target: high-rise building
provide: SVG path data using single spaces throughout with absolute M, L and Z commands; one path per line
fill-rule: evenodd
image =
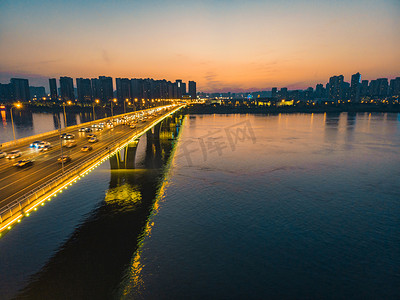
M 377 80 L 371 80 L 369 86 L 368 91 L 369 89 L 369 96 L 373 97 L 377 97 L 379 93 L 379 85 Z
M 116 78 L 116 84 L 117 96 L 118 102 L 122 103 L 124 100 L 125 102 L 127 98 L 130 101 L 132 98 L 131 85 L 131 80 L 127 78 Z
M 273 87 L 271 90 L 271 97 L 273 98 L 277 98 L 277 96 L 278 92 L 277 87 Z
M 400 96 L 400 77 L 396 77 L 396 78 L 391 80 L 390 83 L 390 96 Z
M 357 73 L 352 75 L 351 80 L 350 94 L 350 98 L 352 102 L 358 102 L 360 101 L 360 97 L 361 79 L 361 74 L 359 73 Z
M 369 92 L 368 91 L 368 85 L 369 81 L 367 80 L 362 80 L 361 85 L 360 91 L 360 95 L 363 97 L 368 96 Z
M 38 87 L 30 86 L 29 88 L 31 100 L 35 99 L 37 100 L 41 100 L 47 96 L 44 87 Z
M 303 98 L 300 91 L 299 94 L 297 98 L 299 100 L 304 98 L 306 100 L 310 100 L 314 99 L 314 89 L 311 87 L 310 87 L 306 89 L 303 95 Z
M 95 102 L 97 100 L 100 101 L 100 83 L 98 78 L 92 78 L 91 81 L 92 97 Z
M 180 79 L 178 79 L 175 81 L 177 90 L 176 97 L 176 98 L 180 98 L 178 99 L 182 98 L 182 80 Z
M 52 101 L 56 101 L 58 100 L 57 85 L 56 80 L 55 78 L 51 78 L 49 79 L 50 93 L 50 98 Z
M 323 86 L 323 84 L 318 84 L 316 85 L 315 94 L 315 98 L 324 98 L 325 96 L 325 90 Z
M 188 84 L 189 92 L 189 96 L 190 94 L 191 99 L 195 99 L 197 98 L 196 95 L 197 94 L 196 87 L 196 82 L 194 81 L 189 81 Z
M 29 83 L 28 79 L 12 78 L 11 77 L 10 84 L 11 100 L 18 101 L 29 101 L 30 99 Z
M 76 78 L 77 94 L 79 103 L 80 102 L 91 102 L 92 100 L 92 93 L 91 80 L 87 78 Z
M 181 84 L 181 88 L 182 96 L 186 94 L 187 92 L 186 83 L 182 82 Z
M 334 76 L 330 77 L 329 84 L 329 99 L 334 101 L 336 102 L 342 98 L 342 95 L 344 78 L 343 74 L 338 76 Z
M 377 79 L 378 89 L 378 95 L 380 98 L 384 98 L 388 96 L 388 89 L 389 87 L 388 82 L 388 78 L 379 78 Z
M 131 89 L 132 97 L 137 103 L 141 101 L 143 98 L 143 80 L 141 79 L 131 79 Z M 137 100 L 137 101 L 135 100 L 136 98 Z
M 4 102 L 3 103 L 11 101 L 11 91 L 10 84 L 1 84 L 0 82 L 0 102 Z
M 65 77 L 60 77 L 60 92 L 62 101 L 74 101 L 75 99 L 74 91 L 73 80 L 71 77 L 69 77 L 63 76 Z
M 281 88 L 279 94 L 280 98 L 283 99 L 287 99 L 288 97 L 288 90 L 285 86 L 284 88 Z
M 112 77 L 100 76 L 99 75 L 100 94 L 100 100 L 105 103 L 113 99 L 114 98 L 113 93 L 113 82 Z

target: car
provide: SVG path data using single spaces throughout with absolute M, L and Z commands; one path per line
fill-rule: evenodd
M 96 137 L 96 135 L 92 133 L 91 134 L 87 134 L 88 139 L 89 138 Z
M 41 148 L 39 148 L 39 152 L 45 152 L 51 149 L 53 147 L 50 145 L 51 144 L 47 145 Z
M 133 124 L 131 125 L 130 126 L 131 129 L 135 129 L 136 127 L 137 126 Z
M 5 152 L 0 151 L 0 158 L 6 157 L 7 155 L 7 153 Z
M 58 163 L 63 163 L 70 162 L 71 160 L 70 156 L 66 155 L 64 155 L 59 158 L 58 159 Z
M 88 127 L 86 127 L 85 130 L 86 133 L 91 132 L 92 132 L 92 129 Z
M 63 133 L 59 136 L 63 139 L 64 139 L 67 134 L 68 133 Z
M 45 147 L 46 146 L 52 145 L 50 143 L 45 141 L 41 141 L 37 146 L 36 148 L 40 149 Z
M 8 159 L 13 159 L 21 156 L 23 154 L 18 150 L 14 150 L 10 152 L 6 157 Z
M 87 152 L 92 150 L 92 146 L 88 145 L 87 146 L 83 146 L 81 149 L 82 152 Z
M 78 143 L 74 140 L 70 140 L 68 141 L 63 145 L 67 148 L 71 148 L 76 146 L 77 144 Z
M 44 141 L 37 140 L 39 141 L 35 141 L 30 144 L 30 147 L 33 148 L 38 148 L 38 145 Z
M 101 127 L 97 127 L 93 129 L 96 131 L 101 131 L 104 129 Z
M 25 159 L 21 160 L 14 164 L 13 166 L 20 168 L 22 168 L 30 166 L 33 164 L 33 161 L 29 159 Z
M 70 140 L 75 138 L 75 135 L 73 134 L 66 134 L 64 137 L 64 139 Z
M 86 128 L 79 128 L 79 130 L 77 131 L 81 132 L 85 132 L 86 130 Z
M 91 137 L 88 141 L 88 142 L 93 143 L 98 142 L 98 141 L 97 137 Z

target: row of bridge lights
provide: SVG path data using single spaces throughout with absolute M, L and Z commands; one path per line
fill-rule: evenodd
M 6 228 L 9 230 L 13 229 L 12 228 L 11 224 L 15 222 L 16 219 L 17 219 L 17 223 L 20 223 L 22 218 L 25 217 L 29 217 L 32 210 L 37 212 L 37 208 L 39 205 L 44 206 L 46 201 L 52 201 L 51 197 L 56 197 L 58 193 L 62 193 L 63 188 L 64 189 L 68 189 L 68 186 L 72 186 L 73 183 L 75 183 L 86 175 L 91 172 L 101 164 L 119 151 L 125 147 L 134 140 L 137 138 L 133 136 L 133 138 L 109 154 L 94 165 L 85 171 L 80 175 L 71 180 L 66 184 L 50 195 L 41 201 L 39 202 L 28 210 L 27 210 L 25 214 L 17 218 L 10 221 L 7 225 L 3 226 L 0 230 L 2 230 Z M 2 234 L 0 231 L 0 236 L 1 238 Z M 173 113 L 171 111 L 171 113 L 167 115 L 167 116 Z

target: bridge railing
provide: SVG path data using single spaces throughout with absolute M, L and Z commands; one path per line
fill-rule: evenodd
M 24 212 L 24 208 L 28 207 L 40 198 L 48 193 L 55 192 L 59 187 L 75 177 L 80 178 L 88 169 L 88 168 L 104 158 L 108 157 L 121 147 L 127 143 L 126 141 L 118 141 L 109 146 L 102 151 L 89 158 L 76 166 L 61 174 L 49 181 L 35 188 L 29 192 L 21 196 L 12 202 L 0 209 L 0 230 L 4 221 Z M 132 136 L 128 141 L 130 141 L 139 137 L 162 119 L 158 119 L 144 127 L 140 132 Z
M 77 128 L 84 127 L 90 127 L 91 125 L 109 121 L 115 118 L 119 118 L 145 112 L 158 108 L 166 108 L 172 105 L 168 105 L 164 106 L 153 107 L 148 109 L 136 111 L 104 118 L 91 121 L 67 127 L 62 128 L 61 131 L 65 132 L 73 130 Z M 0 150 L 10 147 L 16 146 L 25 143 L 29 141 L 33 141 L 50 136 L 57 134 L 61 130 L 55 130 L 47 132 L 27 137 L 18 139 L 14 141 L 10 141 L 0 144 Z

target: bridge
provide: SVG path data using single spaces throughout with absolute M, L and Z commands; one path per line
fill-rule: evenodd
M 146 155 L 149 161 L 145 164 L 151 164 L 161 160 L 151 156 L 161 156 L 160 135 L 167 134 L 169 139 L 175 139 L 173 130 L 161 131 L 162 125 L 170 126 L 171 122 L 176 125 L 177 119 L 171 121 L 170 117 L 184 106 L 183 104 L 173 104 L 125 114 L 81 124 L 64 128 L 62 133 L 74 135 L 76 146 L 69 148 L 65 147 L 66 141 L 60 139 L 60 131 L 54 131 L 3 144 L 1 150 L 8 153 L 14 150 L 20 150 L 22 155 L 14 159 L 1 158 L 0 163 L 0 234 L 11 229 L 14 224 L 20 222 L 24 216 L 28 216 L 41 205 L 55 197 L 65 189 L 85 176 L 102 163 L 109 159 L 111 169 L 135 169 L 135 156 L 139 137 L 146 133 L 147 140 Z M 95 128 L 101 124 L 105 124 L 102 131 L 93 132 L 99 140 L 94 143 L 88 143 L 88 133 L 78 130 L 82 128 L 90 127 Z M 52 147 L 45 152 L 28 146 L 35 140 L 41 140 L 51 143 Z M 32 165 L 25 168 L 18 168 L 13 164 L 22 159 L 28 159 L 33 161 Z M 61 164 L 58 159 L 63 155 L 68 155 L 71 160 Z M 125 120 L 137 120 L 135 128 L 125 124 Z M 91 151 L 83 152 L 81 148 L 89 145 L 93 147 Z M 158 167 L 154 165 L 149 167 Z

